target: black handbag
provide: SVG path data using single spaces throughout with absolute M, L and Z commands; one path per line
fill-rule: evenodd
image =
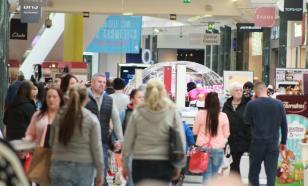
M 172 127 L 170 127 L 169 132 L 170 137 L 169 144 L 169 159 L 171 164 L 176 167 L 177 164 L 183 161 L 186 161 L 186 155 L 185 148 L 183 148 L 184 145 L 181 138 L 179 129 L 180 130 L 184 130 L 181 128 L 177 127 L 176 123 L 177 123 L 176 119 L 176 115 L 175 114 Z

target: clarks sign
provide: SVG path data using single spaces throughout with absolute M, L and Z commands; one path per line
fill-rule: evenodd
M 284 9 L 285 15 L 284 19 L 294 21 L 301 21 L 303 18 L 303 0 L 285 0 Z
M 27 40 L 27 35 L 28 27 L 27 23 L 21 23 L 21 20 L 19 19 L 11 19 L 10 26 L 10 39 L 21 40 Z

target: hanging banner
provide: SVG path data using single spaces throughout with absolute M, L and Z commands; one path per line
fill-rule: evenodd
M 40 21 L 41 15 L 41 5 L 40 1 L 36 0 L 20 0 L 20 6 L 21 22 L 26 23 L 37 23 Z
M 302 157 L 303 149 L 302 141 L 305 136 L 305 134 L 308 130 L 308 96 L 290 96 L 282 95 L 277 97 L 277 99 L 281 100 L 287 113 L 288 131 L 287 147 L 288 151 L 286 159 L 284 159 L 281 156 L 278 164 L 279 170 L 277 174 L 278 176 L 276 186 L 304 186 L 304 164 L 303 159 L 308 157 Z
M 284 19 L 294 21 L 301 21 L 303 18 L 303 0 L 284 0 L 284 11 L 285 15 Z
M 262 27 L 255 26 L 254 23 L 240 23 L 236 24 L 237 26 L 238 33 L 239 32 L 260 32 L 264 31 L 262 29 Z
M 203 42 L 205 45 L 220 45 L 221 40 L 220 37 L 221 39 L 219 32 L 218 34 L 214 33 L 205 33 L 204 37 Z
M 255 17 L 254 20 L 255 26 L 260 27 L 268 27 L 270 28 L 274 26 L 275 24 L 275 20 L 276 12 L 275 7 L 264 7 L 260 8 L 257 8 L 255 13 Z
M 27 40 L 28 24 L 26 23 L 21 23 L 21 20 L 19 19 L 11 19 L 10 24 L 10 39 L 19 40 Z
M 135 53 L 135 54 L 139 53 L 141 45 L 142 16 L 109 16 L 106 21 L 87 48 L 86 52 L 107 53 Z

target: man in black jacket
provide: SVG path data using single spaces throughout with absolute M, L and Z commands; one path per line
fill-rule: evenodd
M 123 140 L 123 133 L 121 124 L 118 112 L 116 106 L 113 101 L 111 97 L 104 93 L 106 85 L 106 80 L 105 75 L 98 73 L 93 76 L 91 82 L 91 86 L 89 90 L 89 100 L 86 106 L 87 110 L 88 109 L 98 117 L 101 126 L 102 142 L 104 154 L 105 176 L 106 176 L 108 168 L 108 152 L 110 149 L 110 141 L 112 132 L 112 127 L 116 137 L 117 141 L 114 145 L 116 149 L 121 148 L 121 143 Z M 113 127 L 110 126 L 110 120 L 112 120 Z

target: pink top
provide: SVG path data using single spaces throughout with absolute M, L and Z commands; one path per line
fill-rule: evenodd
M 42 139 L 44 139 L 46 134 L 45 132 L 46 127 L 49 123 L 48 119 L 48 115 L 46 113 L 42 118 L 38 119 L 38 114 L 39 116 L 40 111 L 38 111 L 34 113 L 31 119 L 31 121 L 27 129 L 25 139 L 28 140 L 34 141 L 41 146 L 43 145 L 43 143 Z
M 204 94 L 204 95 L 208 93 L 208 91 L 206 89 L 202 88 L 196 88 L 188 92 L 190 102 L 191 101 L 198 100 L 198 95 L 200 94 Z
M 211 144 L 212 148 L 219 149 L 220 149 L 224 148 L 230 134 L 229 127 L 229 122 L 228 118 L 226 114 L 222 112 L 220 112 L 219 117 L 219 122 L 217 132 L 217 136 L 211 138 Z M 197 114 L 195 120 L 195 122 L 193 128 L 193 133 L 197 136 L 197 140 L 196 145 L 200 146 L 204 146 L 208 144 L 209 138 L 209 134 L 206 134 L 206 121 L 207 111 L 205 110 L 199 110 Z

